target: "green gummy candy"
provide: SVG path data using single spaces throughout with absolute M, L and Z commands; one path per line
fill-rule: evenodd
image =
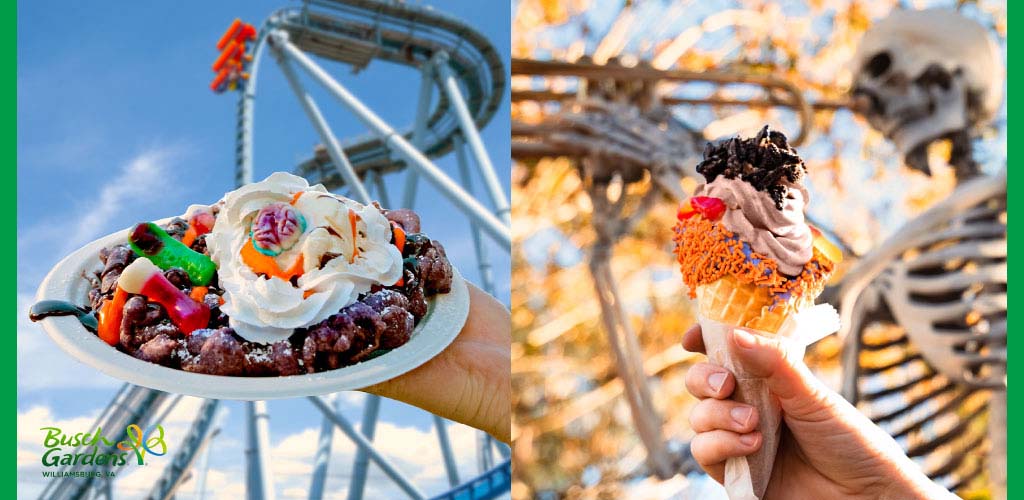
M 128 238 L 131 249 L 138 255 L 147 258 L 161 269 L 165 270 L 175 267 L 183 269 L 188 275 L 193 285 L 204 286 L 210 282 L 217 269 L 215 263 L 207 256 L 197 252 L 172 237 L 161 228 L 152 222 L 137 224 L 132 230 Z

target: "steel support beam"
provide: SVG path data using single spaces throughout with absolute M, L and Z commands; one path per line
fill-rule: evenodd
M 325 417 L 322 421 L 313 466 L 314 467 L 309 492 L 309 500 L 320 500 L 322 499 L 327 476 L 327 470 L 329 465 L 333 438 L 333 425 L 330 420 Z M 338 407 L 338 400 L 336 395 L 331 395 L 329 399 L 336 411 Z
M 154 482 L 148 495 L 144 499 L 149 500 L 172 500 L 175 496 L 178 489 L 185 482 L 198 454 L 204 453 L 212 434 L 211 429 L 214 425 L 215 415 L 220 402 L 214 399 L 205 399 L 196 415 L 191 427 L 181 442 L 179 450 L 164 467 L 159 478 Z
M 367 185 L 374 190 L 373 195 L 379 201 L 383 207 L 388 209 L 393 208 L 386 186 L 383 180 L 383 174 L 377 170 L 372 169 L 367 171 L 364 177 Z
M 369 458 L 364 448 L 358 448 L 353 465 L 352 478 L 349 485 L 348 500 L 362 500 L 365 489 L 365 484 L 368 471 Z M 360 430 L 361 434 L 370 442 L 374 439 L 376 424 L 378 420 L 380 404 L 380 395 L 367 394 L 365 399 Z
M 422 150 L 426 144 L 427 122 L 429 118 L 430 106 L 433 95 L 433 83 L 434 75 L 432 61 L 425 61 L 421 69 L 421 78 L 417 110 L 413 133 L 413 144 Z M 406 174 L 402 202 L 402 208 L 413 208 L 419 176 L 417 169 L 409 168 Z
M 254 45 L 256 49 L 249 69 L 250 77 L 245 83 L 239 102 L 239 114 L 236 133 L 236 163 L 235 182 L 236 188 L 253 182 L 253 139 L 255 102 L 258 72 L 265 45 L 258 40 Z M 266 36 L 262 32 L 260 36 Z
M 471 149 L 497 215 L 507 226 L 511 226 L 510 207 L 506 193 L 497 176 L 490 158 L 485 148 L 474 120 L 464 99 L 458 83 L 448 63 L 449 59 L 447 52 L 441 51 L 434 55 L 434 65 L 439 74 L 443 89 L 447 94 L 458 119 L 462 134 Z
M 471 220 L 470 223 L 470 229 L 474 247 L 482 287 L 488 294 L 495 295 L 494 283 L 491 266 L 487 250 L 483 243 L 480 230 Z M 472 181 L 469 166 L 466 157 L 464 147 L 464 143 L 460 135 L 453 136 L 453 145 L 455 150 L 461 181 L 464 188 L 468 191 L 472 191 Z
M 269 417 L 265 401 L 249 401 L 245 403 L 247 415 L 247 446 L 246 450 L 247 470 L 246 476 L 247 480 L 246 496 L 247 500 L 273 500 L 275 496 L 267 454 L 269 447 Z
M 439 442 L 444 463 L 450 486 L 455 487 L 459 484 L 458 470 L 448 433 L 447 424 L 446 420 L 437 415 L 432 415 Z
M 212 441 L 221 430 L 218 428 L 212 431 L 209 439 L 202 451 L 195 468 L 197 476 L 195 485 L 194 496 L 195 500 L 205 500 L 206 488 L 206 484 L 209 468 L 209 457 L 212 447 Z
M 511 450 L 509 446 L 504 443 L 497 441 L 492 438 L 491 442 L 498 451 L 504 460 L 508 460 L 511 456 Z
M 511 230 L 436 166 L 421 152 L 334 79 L 310 58 L 288 40 L 288 34 L 277 29 L 269 35 L 273 45 L 294 61 L 337 98 L 382 140 L 386 146 L 400 155 L 410 167 L 415 168 L 462 211 L 470 218 L 475 221 L 496 241 L 505 248 L 511 250 Z
M 483 432 L 477 433 L 477 466 L 478 470 L 481 474 L 491 469 L 494 465 L 493 455 L 491 452 L 491 443 L 494 439 L 488 434 Z
M 335 413 L 320 397 L 311 396 L 307 398 L 345 434 L 354 442 L 359 449 L 364 449 L 368 455 L 382 470 L 392 480 L 411 498 L 419 500 L 425 498 L 424 494 L 398 471 L 387 459 L 383 457 L 363 435 L 356 431 L 350 422 L 339 414 Z
M 370 197 L 321 112 L 310 94 L 305 90 L 290 63 L 277 45 L 273 49 L 275 58 L 291 88 L 300 102 L 304 111 L 316 130 L 328 153 L 333 164 L 348 186 L 354 198 L 367 205 L 372 201 Z

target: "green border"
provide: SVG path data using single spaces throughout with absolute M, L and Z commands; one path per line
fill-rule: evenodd
M 1012 48 L 1007 28 L 1007 92 L 1006 98 L 1007 108 L 1007 230 L 1008 257 L 1012 255 L 1017 240 L 1016 233 L 1012 228 L 1014 217 L 1009 215 L 1013 202 L 1011 195 L 1019 191 L 1016 187 L 1022 174 L 1015 171 L 1009 164 L 1024 145 L 1024 137 L 1008 124 L 1011 111 L 1009 104 L 1014 81 L 1022 81 L 1017 77 L 1016 64 L 1021 58 L 1015 56 L 1016 52 Z M 1008 337 L 1007 348 L 1008 363 L 1007 370 L 1007 423 L 1015 422 L 1024 415 L 1021 407 L 1024 403 L 1024 399 L 1017 397 L 1010 389 L 1020 382 L 1021 377 L 1017 375 L 1017 371 L 1009 367 L 1009 355 L 1013 341 L 1020 332 L 1013 332 L 1013 314 L 1009 312 L 1022 302 L 1010 290 L 1009 281 L 1019 282 L 1019 278 L 1009 279 L 1013 276 L 1021 274 L 1018 267 L 1012 266 L 1008 258 L 1008 288 L 1007 297 L 1008 301 L 1007 330 Z M 1007 446 L 1007 499 L 1020 498 L 1024 491 L 1015 480 L 1016 475 L 1024 472 L 1020 465 L 1024 460 L 1024 452 L 1021 448 L 1022 442 L 1020 437 L 1024 432 L 1020 429 L 1014 431 L 1012 425 L 1008 425 Z M 1007 27 L 1009 24 L 1010 2 L 1007 0 Z M 1011 377 L 1018 381 L 1010 382 Z
M 10 117 L 0 133 L 2 144 L 0 148 L 8 150 L 7 156 L 13 160 L 4 170 L 6 185 L 8 212 L 16 215 L 17 207 L 17 42 L 17 2 L 7 0 L 3 5 L 4 16 L 12 29 L 8 31 L 8 48 L 2 51 L 0 66 L 6 68 L 7 76 L 1 79 L 3 88 L 0 92 L 8 94 L 7 98 L 2 101 L 2 113 Z M 3 412 L 2 421 L 6 421 L 5 428 L 17 430 L 17 349 L 14 350 L 15 363 L 10 363 L 3 368 L 3 377 L 9 380 L 3 387 L 4 398 L 10 402 L 7 410 Z M 6 294 L 8 303 L 5 320 L 13 329 L 7 334 L 17 339 L 17 322 L 18 308 L 16 275 L 9 277 Z M 3 462 L 6 469 L 15 473 L 15 477 L 10 481 L 8 491 L 14 494 L 12 498 L 17 497 L 17 442 L 14 447 L 4 454 Z M 3 246 L 0 257 L 3 261 L 15 263 L 14 270 L 17 274 L 17 234 L 15 230 L 9 237 L 14 240 Z

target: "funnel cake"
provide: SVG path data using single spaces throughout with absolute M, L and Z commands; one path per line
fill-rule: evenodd
M 95 334 L 114 348 L 148 362 L 195 373 L 236 376 L 282 376 L 321 372 L 348 366 L 379 356 L 408 342 L 415 328 L 428 312 L 428 300 L 451 291 L 453 272 L 442 245 L 420 231 L 420 218 L 409 209 L 385 210 L 375 203 L 364 205 L 309 184 L 303 179 L 280 171 L 260 182 L 237 189 L 212 206 L 192 205 L 184 218 L 176 218 L 165 224 L 143 222 L 130 229 L 124 242 L 104 249 L 98 255 L 104 267 L 91 277 L 87 313 L 96 317 Z

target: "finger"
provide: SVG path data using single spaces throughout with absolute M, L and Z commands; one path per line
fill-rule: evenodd
M 725 461 L 730 458 L 737 458 L 746 456 L 758 450 L 762 444 L 761 434 L 757 431 L 746 434 L 739 434 L 721 429 L 697 434 L 690 443 L 691 454 L 697 463 L 707 472 L 719 482 L 723 482 Z
M 750 375 L 764 378 L 770 391 L 778 397 L 785 413 L 795 417 L 809 417 L 814 412 L 823 410 L 829 391 L 810 371 L 802 360 L 793 355 L 780 340 L 757 335 L 741 329 L 734 329 L 731 334 L 731 343 L 730 350 L 736 359 Z
M 705 348 L 702 336 L 702 331 L 699 324 L 695 324 L 684 333 L 682 344 L 685 349 L 690 352 L 694 352 L 705 353 Z
M 754 407 L 738 402 L 727 400 L 706 399 L 699 402 L 690 412 L 689 421 L 692 429 L 699 433 L 717 430 L 726 430 L 742 434 L 751 432 L 755 429 L 758 422 L 758 413 Z
M 700 399 L 709 398 L 724 399 L 731 395 L 735 387 L 735 381 L 733 375 L 723 368 L 719 366 L 707 363 L 697 363 L 688 370 L 685 377 L 685 385 L 691 394 Z

